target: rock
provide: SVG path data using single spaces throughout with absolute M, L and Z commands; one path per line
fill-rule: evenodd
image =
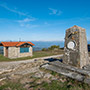
M 39 71 L 40 72 L 36 72 L 35 75 L 31 76 L 37 78 L 42 78 L 44 74 L 43 72 Z
M 0 70 L 0 74 L 12 72 L 10 71 L 13 71 L 13 69 L 6 69 L 8 70 L 4 69 L 1 71 Z
M 44 78 L 48 78 L 52 77 L 52 75 L 48 73 L 47 72 L 44 76 Z
M 1 78 L 0 81 L 0 82 L 6 79 L 6 76 L 5 78 Z
M 34 79 L 25 77 L 19 81 L 21 82 L 19 83 L 23 84 L 27 84 L 34 81 Z
M 35 90 L 32 88 L 28 89 L 31 90 Z
M 9 87 L 5 89 L 3 90 L 13 90 Z
M 43 80 L 44 79 L 40 79 L 36 81 L 36 84 L 40 84 L 38 85 L 42 84 Z
M 86 83 L 90 85 L 90 78 L 87 78 L 83 81 Z
M 9 79 L 11 79 L 15 80 L 21 78 L 21 75 L 17 75 L 14 74 L 10 75 Z
M 60 81 L 64 83 L 65 81 L 66 83 L 66 79 L 61 79 L 63 78 L 59 79 Z
M 51 83 L 51 80 L 47 78 L 44 78 L 43 81 L 49 83 Z
M 31 87 L 29 86 L 31 85 L 27 84 L 23 87 L 25 88 L 29 90 L 29 88 Z M 32 90 L 34 89 L 30 89 L 31 90 Z
M 84 70 L 89 71 L 90 71 L 90 65 L 87 65 L 83 67 Z
M 52 77 L 51 80 L 58 80 L 58 78 L 54 77 Z

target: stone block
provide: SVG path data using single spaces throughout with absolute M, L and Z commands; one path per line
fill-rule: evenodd
M 83 68 L 85 66 L 90 63 L 88 55 L 87 41 L 86 34 L 86 30 L 83 28 L 79 27 L 75 25 L 75 26 L 72 27 L 66 30 L 65 44 L 64 48 L 65 54 L 64 52 L 63 62 L 67 64 L 81 68 Z

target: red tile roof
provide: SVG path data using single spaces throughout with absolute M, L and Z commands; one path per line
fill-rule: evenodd
M 2 44 L 2 46 L 6 47 L 17 46 L 17 47 L 22 45 L 26 43 L 30 44 L 30 45 L 34 46 L 34 44 L 30 42 L 1 42 L 0 44 Z

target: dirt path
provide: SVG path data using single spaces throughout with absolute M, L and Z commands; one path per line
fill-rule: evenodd
M 14 73 L 18 73 L 21 74 L 19 73 L 24 74 L 26 73 L 26 74 L 31 72 L 35 72 L 41 64 L 43 64 L 47 62 L 47 61 L 44 60 L 46 59 L 53 58 L 57 58 L 62 56 L 64 55 L 52 55 L 54 56 L 43 57 L 26 60 L 18 61 L 5 62 L 1 62 L 0 65 L 0 74 L 6 73 L 10 73 L 10 72 Z
M 5 68 L 7 68 L 7 66 L 17 66 L 19 64 L 23 63 L 27 63 L 34 62 L 36 60 L 42 59 L 55 58 L 63 56 L 64 55 L 55 55 L 51 56 L 43 57 L 31 59 L 18 61 L 14 61 L 4 62 L 0 62 L 0 69 Z

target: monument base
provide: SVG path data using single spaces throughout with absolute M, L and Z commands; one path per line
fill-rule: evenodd
M 75 25 L 75 26 L 72 27 L 66 30 L 65 44 L 64 48 L 65 54 L 64 52 L 63 62 L 70 65 L 75 66 L 79 68 L 83 68 L 85 66 L 90 63 L 89 59 L 88 54 L 87 42 L 86 33 L 85 29 L 82 28 Z

